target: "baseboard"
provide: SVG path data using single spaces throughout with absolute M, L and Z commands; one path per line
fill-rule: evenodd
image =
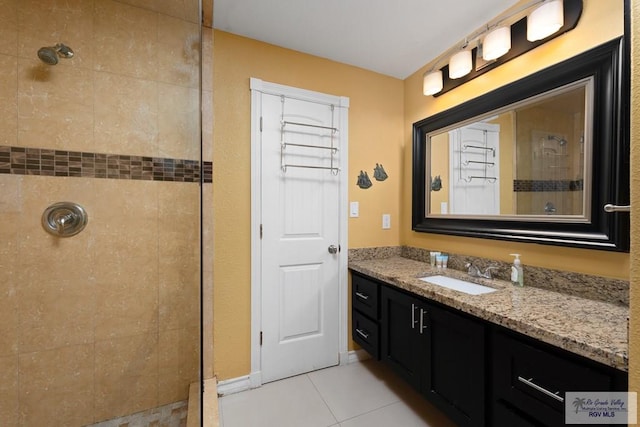
M 250 376 L 248 375 L 217 382 L 217 391 L 219 396 L 223 396 L 249 390 L 251 386 Z
M 217 382 L 217 388 L 218 396 L 222 396 L 237 393 L 261 386 L 262 385 L 261 372 L 257 372 L 249 375 Z M 366 351 L 361 349 L 362 350 L 353 350 L 346 353 L 346 357 L 340 357 L 340 364 L 348 364 L 361 362 L 365 360 L 370 359 L 370 355 Z M 347 363 L 342 363 L 344 359 Z
M 364 361 L 370 359 L 371 357 L 365 350 L 361 349 L 359 350 L 353 350 L 348 352 L 348 355 L 347 364 L 356 363 Z

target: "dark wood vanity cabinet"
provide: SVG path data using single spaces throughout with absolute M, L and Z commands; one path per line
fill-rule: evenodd
M 553 427 L 565 425 L 565 392 L 570 391 L 627 391 L 628 377 L 626 373 L 599 364 L 557 348 L 531 339 L 525 336 L 502 329 L 494 329 L 492 337 L 493 344 L 491 353 L 492 373 L 492 405 L 493 425 L 498 426 L 516 425 Z M 514 419 L 519 422 L 513 425 Z
M 485 426 L 485 387 L 486 375 L 485 364 L 486 360 L 485 341 L 486 328 L 484 323 L 454 310 L 431 304 L 429 308 L 429 355 L 424 366 L 422 393 L 460 426 Z
M 428 314 L 426 304 L 415 296 L 398 291 L 387 286 L 382 286 L 381 293 L 381 360 L 388 365 L 401 377 L 417 390 L 421 390 L 423 381 L 423 368 L 428 359 L 429 331 L 427 318 Z
M 379 296 L 381 285 L 375 281 L 367 277 L 352 272 L 352 334 L 353 340 L 369 353 L 377 361 L 380 357 L 380 332 L 379 317 L 380 311 Z
M 627 391 L 627 374 L 472 316 L 357 273 L 352 273 L 353 339 L 374 357 L 385 363 L 461 427 L 552 427 L 564 425 L 564 395 L 566 391 Z
M 452 310 L 440 307 L 421 298 L 383 285 L 381 291 L 381 359 L 417 390 L 447 414 L 460 426 L 484 426 L 485 415 L 484 384 L 485 376 L 484 325 Z

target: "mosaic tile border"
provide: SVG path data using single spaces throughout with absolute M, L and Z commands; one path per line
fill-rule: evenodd
M 187 182 L 200 182 L 201 176 L 201 170 L 200 161 L 190 160 L 116 154 L 107 154 L 24 147 L 6 146 L 0 146 L 0 174 L 30 175 L 39 176 L 74 177 L 141 180 Z M 204 183 L 212 183 L 213 162 L 203 162 L 202 170 Z
M 513 192 L 557 192 L 578 191 L 582 191 L 584 188 L 584 180 L 514 180 L 513 185 Z

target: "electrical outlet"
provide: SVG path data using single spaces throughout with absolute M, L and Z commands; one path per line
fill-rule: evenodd
M 391 227 L 391 215 L 389 214 L 383 214 L 382 217 L 382 229 L 390 229 Z

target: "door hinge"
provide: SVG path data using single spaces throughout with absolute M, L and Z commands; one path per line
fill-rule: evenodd
M 264 238 L 263 237 L 263 226 L 264 225 L 260 224 L 260 239 Z
M 260 346 L 262 346 L 263 342 L 263 333 L 264 332 L 260 331 Z
M 263 118 L 261 115 L 259 125 L 260 132 L 262 132 L 263 128 Z

